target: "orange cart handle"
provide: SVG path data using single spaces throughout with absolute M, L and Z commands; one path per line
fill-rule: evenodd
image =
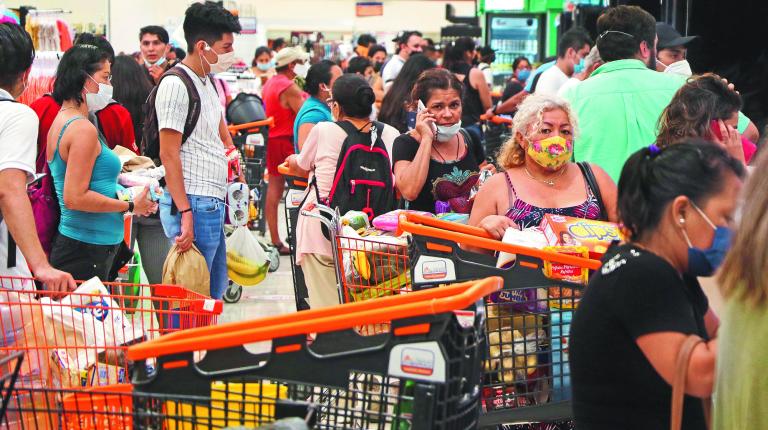
M 278 166 L 278 173 L 284 176 L 291 176 L 299 178 L 308 179 L 308 177 L 302 176 L 298 176 L 294 174 L 293 175 L 291 171 L 287 162 L 288 161 L 284 162 Z
M 470 232 L 459 232 L 464 229 L 454 227 L 450 229 L 440 228 L 445 221 L 412 213 L 400 214 L 398 225 L 398 232 L 404 232 L 442 239 L 462 244 L 469 245 L 494 251 L 525 255 L 538 258 L 542 260 L 577 266 L 593 270 L 597 270 L 601 265 L 600 261 L 586 258 L 578 257 L 505 243 L 501 241 L 489 238 L 487 233 L 480 235 L 472 232 L 476 228 L 471 228 Z
M 512 124 L 512 120 L 511 118 L 507 118 L 496 115 L 490 115 L 485 114 L 481 115 L 480 119 L 484 121 L 489 121 L 494 124 Z
M 407 230 L 401 229 L 401 223 L 400 219 L 405 218 L 407 222 L 416 223 L 434 227 L 444 230 L 492 239 L 492 236 L 485 230 L 481 228 L 460 223 L 447 221 L 431 216 L 424 215 L 412 212 L 406 212 L 400 214 L 399 220 L 395 236 L 400 236 L 404 232 L 411 232 Z
M 268 119 L 253 122 L 236 125 L 231 125 L 227 127 L 230 134 L 234 134 L 240 131 L 255 128 L 267 126 L 272 127 L 274 126 L 275 122 L 273 117 L 266 118 Z
M 192 329 L 174 333 L 132 346 L 127 350 L 127 355 L 130 360 L 137 360 L 193 351 L 202 349 L 213 350 L 239 346 L 248 343 L 271 340 L 276 338 L 314 333 L 322 333 L 351 328 L 357 326 L 386 322 L 398 319 L 449 312 L 466 308 L 478 300 L 494 292 L 501 290 L 503 286 L 503 279 L 499 277 L 490 277 L 483 280 L 463 283 L 372 300 L 301 312 L 293 314 Z

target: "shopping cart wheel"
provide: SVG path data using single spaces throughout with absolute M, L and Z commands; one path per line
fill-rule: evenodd
M 274 272 L 278 270 L 280 266 L 280 257 L 279 250 L 273 246 L 269 248 L 268 253 L 270 262 L 268 270 L 270 272 Z
M 227 289 L 223 297 L 224 302 L 229 303 L 237 303 L 241 299 L 243 290 L 242 286 L 236 283 L 229 279 L 229 284 Z

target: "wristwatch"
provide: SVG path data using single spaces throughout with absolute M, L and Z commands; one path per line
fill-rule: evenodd
M 134 209 L 134 202 L 132 201 L 128 201 L 128 209 L 124 212 L 129 213 L 133 213 Z

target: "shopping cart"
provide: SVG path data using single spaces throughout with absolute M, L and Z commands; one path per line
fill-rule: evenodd
M 104 385 L 128 380 L 131 362 L 125 358 L 125 351 L 130 345 L 182 330 L 215 324 L 223 308 L 221 302 L 173 285 L 152 285 L 109 283 L 104 284 L 109 294 L 101 294 L 95 286 L 92 293 L 77 292 L 69 293 L 35 290 L 30 278 L 0 277 L 0 281 L 5 288 L 0 291 L 0 357 L 22 352 L 27 356 L 17 385 L 24 387 L 33 386 L 76 387 Z
M 20 371 L 24 356 L 23 352 L 16 352 L 0 359 L 0 395 L 2 403 L 0 405 L 0 423 L 2 423 L 5 418 L 6 412 L 8 406 Z
M 251 190 L 253 206 L 252 222 L 254 229 L 258 231 L 263 235 L 266 230 L 266 221 L 263 215 L 264 209 L 267 183 L 265 179 L 266 164 L 266 147 L 269 127 L 274 127 L 274 119 L 270 117 L 263 120 L 228 126 L 228 130 L 232 136 L 235 146 L 240 149 L 242 156 L 242 164 L 246 182 Z
M 485 154 L 488 161 L 495 164 L 499 152 L 504 143 L 512 136 L 511 130 L 512 120 L 510 117 L 500 116 L 496 115 L 492 116 L 488 116 L 484 114 L 479 118 L 485 122 L 484 143 Z
M 296 237 L 295 230 L 298 220 L 300 205 L 303 200 L 308 184 L 308 178 L 291 175 L 287 164 L 283 163 L 278 168 L 279 173 L 285 177 L 288 185 L 288 190 L 286 194 L 284 205 L 286 226 L 288 236 L 287 241 L 290 248 L 290 257 L 297 311 L 309 309 L 307 300 L 308 296 L 306 285 L 301 267 L 296 264 Z
M 475 429 L 478 423 L 484 323 L 483 298 L 501 289 L 501 278 L 491 278 L 409 294 L 251 321 L 238 322 L 180 332 L 130 347 L 127 356 L 137 364 L 132 386 L 120 385 L 87 392 L 31 391 L 29 397 L 44 397 L 35 405 L 38 416 L 46 417 L 54 428 L 73 429 L 124 428 L 218 429 L 230 426 L 256 427 L 287 416 L 304 417 L 313 428 L 332 429 L 362 428 L 389 429 Z M 391 329 L 374 336 L 361 336 L 356 328 L 360 325 L 383 324 Z M 64 396 L 60 406 L 44 400 L 52 395 Z M 12 404 L 8 411 L 20 414 L 33 408 L 29 407 L 21 411 Z
M 552 279 L 545 275 L 545 271 L 585 271 L 599 269 L 601 262 L 593 260 L 506 244 L 491 238 L 483 229 L 448 222 L 412 213 L 400 216 L 399 231 L 411 233 L 410 249 L 412 289 L 417 290 L 469 278 L 496 276 L 504 278 L 504 289 L 486 300 L 486 330 L 488 349 L 483 371 L 483 414 L 480 421 L 483 426 L 520 422 L 554 422 L 572 417 L 570 398 L 570 374 L 568 362 L 568 348 L 570 325 L 583 285 Z M 496 268 L 497 256 L 464 251 L 460 245 L 516 255 L 512 267 Z

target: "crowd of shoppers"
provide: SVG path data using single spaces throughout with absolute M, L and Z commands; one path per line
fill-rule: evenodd
M 763 345 L 742 333 L 760 333 L 765 321 L 765 192 L 768 157 L 759 153 L 757 128 L 742 112 L 742 97 L 724 78 L 710 73 L 693 75 L 685 47 L 693 40 L 636 6 L 609 7 L 597 20 L 596 39 L 578 27 L 565 32 L 558 41 L 557 56 L 537 66 L 524 57 L 516 58 L 502 94 L 494 94 L 494 51 L 463 37 L 439 46 L 416 30 L 397 35 L 393 57 L 371 34 L 360 35 L 343 66 L 327 59 L 311 63 L 308 51 L 278 39 L 254 52 L 249 71 L 258 79 L 265 113 L 275 121 L 268 131 L 265 160 L 269 179 L 265 211 L 270 241 L 282 255 L 291 253 L 279 234 L 277 213 L 286 184 L 277 167 L 286 161 L 293 174 L 309 175 L 314 185 L 304 201 L 309 205 L 328 200 L 346 140 L 359 134 L 383 141 L 401 207 L 433 213 L 447 211 L 468 215 L 468 224 L 483 228 L 492 238 L 501 239 L 509 228 L 539 227 L 546 213 L 620 223 L 628 240 L 609 249 L 573 315 L 570 350 L 575 423 L 578 429 L 667 428 L 675 358 L 686 336 L 701 336 L 688 365 L 683 429 L 707 428 L 701 399 L 716 393 L 714 428 L 743 428 L 766 421 L 758 407 L 743 406 L 764 397 L 764 383 L 753 375 L 764 367 Z M 182 23 L 187 51 L 174 47 L 165 28 L 151 24 L 139 30 L 137 55 L 116 55 L 106 39 L 85 33 L 61 56 L 52 93 L 26 106 L 16 102 L 25 87 L 35 56 L 30 37 L 19 25 L 0 23 L 0 261 L 0 275 L 35 276 L 43 288 L 66 291 L 75 287 L 74 279 L 109 278 L 123 240 L 123 214 L 135 214 L 131 244 L 138 243 L 148 281 L 160 284 L 162 263 L 173 243 L 183 253 L 196 246 L 210 271 L 210 297 L 222 298 L 228 284 L 224 227 L 228 153 L 234 146 L 224 115 L 232 95 L 217 75 L 235 64 L 234 35 L 242 31 L 238 18 L 215 2 L 190 5 Z M 315 219 L 299 216 L 295 259 L 304 271 L 312 309 L 338 304 L 332 246 Z M 114 148 L 147 154 L 148 126 L 155 118 L 165 191 L 157 204 L 147 187 L 128 201 L 118 199 L 121 162 Z M 486 159 L 483 115 L 512 115 L 512 128 L 495 161 Z M 35 217 L 26 191 L 36 172 L 48 175 L 43 189 L 57 205 L 56 218 Z M 718 271 L 727 304 L 720 323 L 698 281 Z M 40 236 L 41 226 L 55 226 L 51 238 Z

